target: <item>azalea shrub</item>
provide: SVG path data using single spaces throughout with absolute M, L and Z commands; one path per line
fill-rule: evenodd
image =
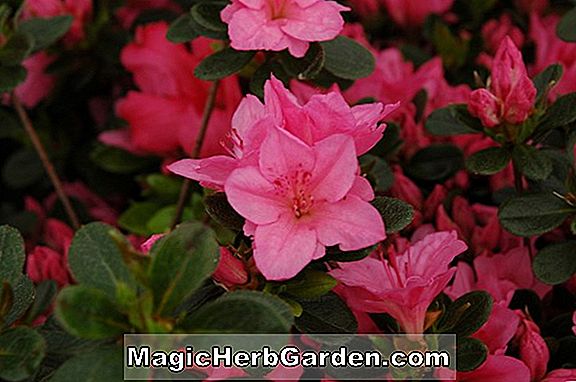
M 403 333 L 416 340 L 423 334 L 456 334 L 457 381 L 545 382 L 576 381 L 576 3 L 566 0 L 109 0 L 4 0 L 0 5 L 0 381 L 123 381 L 122 335 L 130 333 L 167 334 L 189 333 L 300 334 Z M 334 370 L 311 377 L 306 369 L 272 371 L 267 380 L 312 378 L 328 381 L 351 378 Z M 205 379 L 248 378 L 243 370 L 206 370 Z M 390 373 L 384 378 L 418 380 L 426 376 Z M 447 378 L 440 372 L 426 377 Z

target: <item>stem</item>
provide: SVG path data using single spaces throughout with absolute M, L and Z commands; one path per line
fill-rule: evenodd
M 64 191 L 62 183 L 55 170 L 54 166 L 50 160 L 46 151 L 34 128 L 30 119 L 27 113 L 16 94 L 13 92 L 12 97 L 13 103 L 19 117 L 36 151 L 39 156 L 48 175 L 63 206 L 72 226 L 76 231 L 80 226 L 79 220 L 72 206 L 68 197 Z
M 191 158 L 195 159 L 199 157 L 206 134 L 208 125 L 213 111 L 215 107 L 217 91 L 219 86 L 219 80 L 217 80 L 212 83 L 204 109 L 200 128 L 193 150 L 191 154 Z M 185 206 L 190 194 L 192 182 L 189 178 L 185 180 L 181 187 L 175 215 L 171 225 L 171 231 L 181 222 Z
M 514 177 L 515 189 L 517 193 L 517 194 L 521 194 L 524 190 L 522 179 L 522 176 L 519 169 L 513 161 L 513 169 Z M 531 259 L 533 258 L 532 248 L 530 244 L 530 239 L 528 238 L 523 238 L 523 243 L 528 249 L 529 254 Z

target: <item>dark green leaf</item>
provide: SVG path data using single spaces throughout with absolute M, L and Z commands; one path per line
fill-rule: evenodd
M 25 258 L 24 241 L 18 230 L 6 225 L 0 226 L 0 264 L 3 264 L 0 268 L 0 282 L 5 281 L 12 285 L 13 288 L 21 276 L 24 268 Z
M 207 196 L 204 201 L 207 213 L 216 221 L 224 227 L 237 231 L 241 231 L 245 223 L 245 219 L 237 213 L 229 203 L 225 194 L 225 193 L 220 192 L 213 194 Z
M 44 175 L 44 168 L 36 152 L 30 149 L 23 149 L 16 152 L 8 158 L 2 169 L 2 178 L 6 184 L 15 189 L 20 189 L 28 187 L 40 181 Z
M 70 269 L 76 280 L 81 284 L 88 286 L 94 287 L 103 291 L 113 298 L 115 295 L 117 285 L 121 283 L 130 286 L 135 286 L 135 282 L 133 277 L 130 273 L 123 260 L 122 254 L 110 233 L 114 228 L 102 223 L 91 223 L 84 226 L 77 231 L 71 244 L 68 258 Z
M 54 374 L 49 382 L 76 382 L 80 381 L 85 382 L 120 382 L 124 381 L 123 374 L 123 353 L 122 348 L 118 347 L 112 348 L 108 347 L 80 354 L 66 361 Z
M 302 333 L 323 334 L 347 334 L 356 333 L 357 329 L 357 323 L 353 314 L 339 296 L 331 292 L 317 299 L 303 300 L 298 300 L 304 310 L 301 316 L 296 319 L 295 325 Z
M 313 270 L 306 270 L 296 278 L 292 279 L 284 284 L 285 286 L 285 292 L 294 296 L 306 299 L 312 299 L 320 297 L 331 291 L 338 283 L 335 279 L 325 272 Z
M 463 164 L 463 155 L 458 147 L 448 144 L 435 144 L 427 147 L 417 152 L 411 159 L 405 170 L 408 175 L 416 179 L 426 181 L 441 182 L 449 178 L 462 168 Z
M 73 21 L 73 17 L 69 15 L 64 16 L 58 16 L 50 18 L 35 18 L 24 21 L 18 26 L 18 31 L 32 36 L 34 44 L 34 51 L 38 51 L 46 48 L 58 40 L 68 31 L 71 26 Z
M 533 81 L 535 86 L 537 90 L 537 99 L 536 103 L 538 103 L 544 99 L 550 89 L 559 82 L 562 76 L 563 72 L 563 67 L 559 64 L 552 64 L 545 69 L 536 76 Z
M 501 205 L 498 214 L 502 225 L 505 229 L 514 234 L 519 236 L 528 237 L 542 234 L 548 232 L 561 225 L 570 214 L 576 212 L 576 209 L 572 207 L 558 197 L 551 193 L 539 193 L 513 197 Z
M 114 337 L 124 334 L 130 330 L 127 317 L 120 313 L 108 295 L 103 291 L 93 288 L 80 285 L 75 286 L 70 286 L 64 289 L 59 293 L 56 304 L 55 314 L 66 330 L 75 336 L 88 339 L 102 339 Z
M 457 370 L 461 372 L 470 371 L 475 370 L 485 362 L 488 354 L 486 346 L 479 340 L 474 338 L 462 338 L 457 340 Z
M 557 26 L 557 35 L 563 40 L 569 42 L 576 42 L 576 7 L 564 15 L 560 22 Z
M 170 176 L 159 174 L 151 174 L 146 177 L 146 182 L 149 188 L 146 192 L 146 195 L 153 195 L 173 202 L 179 195 L 180 190 L 182 183 L 181 179 Z
M 0 66 L 0 93 L 12 91 L 16 87 L 21 83 L 25 81 L 27 74 L 26 69 L 20 65 L 15 66 L 7 66 L 9 67 Z
M 190 41 L 195 39 L 199 35 L 193 27 L 191 21 L 191 16 L 187 14 L 181 16 L 171 23 L 169 28 L 167 32 L 166 38 L 170 41 L 176 43 L 182 43 Z
M 45 354 L 46 345 L 44 339 L 37 331 L 27 327 L 21 326 L 0 333 L 0 379 L 11 381 L 20 381 L 32 375 L 39 366 Z
M 276 296 L 256 291 L 239 291 L 226 294 L 218 299 L 203 306 L 192 314 L 186 321 L 185 325 L 187 330 L 193 333 L 230 333 L 234 334 L 247 333 L 289 333 L 293 323 L 293 316 L 290 306 Z
M 475 133 L 480 133 L 482 130 L 482 126 L 480 121 L 472 116 L 470 114 L 467 109 L 467 105 L 461 104 L 453 105 L 434 111 L 426 120 L 425 127 L 427 131 L 434 135 L 443 136 L 448 136 Z
M 488 319 L 492 309 L 493 301 L 491 296 L 487 293 L 483 291 L 475 291 L 463 295 L 451 304 L 443 315 L 438 325 L 438 331 L 441 333 L 450 333 L 456 334 L 460 337 L 464 337 L 469 336 L 476 332 Z
M 200 79 L 212 81 L 226 77 L 235 73 L 243 69 L 252 59 L 255 54 L 255 51 L 238 51 L 228 47 L 209 56 L 200 63 L 195 69 L 194 74 Z
M 565 126 L 575 121 L 576 121 L 576 93 L 569 93 L 558 98 L 554 104 L 548 109 L 536 131 L 538 133 L 544 132 L 555 128 Z
M 482 175 L 493 175 L 503 170 L 510 162 L 511 156 L 508 150 L 501 147 L 492 147 L 487 149 L 482 150 L 475 153 L 466 160 L 466 167 L 471 173 Z
M 349 38 L 342 36 L 338 36 L 333 40 L 320 43 L 325 52 L 325 69 L 334 75 L 341 78 L 346 79 L 353 80 L 369 76 L 373 72 L 375 65 L 375 60 L 371 52 L 355 41 Z
M 377 197 L 370 203 L 379 211 L 384 221 L 387 234 L 399 232 L 412 222 L 414 215 L 413 207 L 407 203 L 399 199 L 387 197 Z
M 92 161 L 101 168 L 109 172 L 116 174 L 130 174 L 138 172 L 147 168 L 154 164 L 156 160 L 150 157 L 142 157 L 134 155 L 124 150 L 114 147 L 101 145 L 97 145 L 90 154 Z
M 321 260 L 324 261 L 349 262 L 358 261 L 370 255 L 370 254 L 374 249 L 374 247 L 370 247 L 368 248 L 355 251 L 341 251 L 337 246 L 326 248 L 326 256 Z
M 19 65 L 29 54 L 32 48 L 33 41 L 31 39 L 27 34 L 21 33 L 15 33 L 8 41 L 7 43 L 0 48 L 0 64 L 8 66 Z
M 292 77 L 301 80 L 313 79 L 319 74 L 323 67 L 325 62 L 325 52 L 321 45 L 317 43 L 312 43 L 305 56 L 301 58 L 296 58 L 286 52 L 283 52 L 281 64 L 288 74 Z
M 30 324 L 39 316 L 43 313 L 45 313 L 52 303 L 58 291 L 58 287 L 57 283 L 53 280 L 45 280 L 36 286 L 33 303 L 28 310 L 26 314 L 26 322 Z
M 13 286 L 14 302 L 10 311 L 4 320 L 5 324 L 9 325 L 20 319 L 30 306 L 34 300 L 35 294 L 34 285 L 28 277 L 21 274 L 19 278 Z
M 199 2 L 191 8 L 190 13 L 191 18 L 189 20 L 197 33 L 213 39 L 227 39 L 227 25 L 220 19 L 220 13 L 226 3 L 222 2 Z
M 366 154 L 360 158 L 362 173 L 366 174 L 372 185 L 373 185 L 376 192 L 385 192 L 392 187 L 394 180 L 394 175 L 391 168 L 385 160 L 377 156 L 369 154 Z
M 548 284 L 553 285 L 560 284 L 570 279 L 576 272 L 576 241 L 569 241 L 562 243 L 554 244 L 541 249 L 538 253 L 533 262 L 534 274 L 542 281 Z
M 174 309 L 192 295 L 213 272 L 217 266 L 220 250 L 213 231 L 200 223 L 191 222 L 182 224 L 171 233 L 163 238 L 154 245 L 151 251 L 152 261 L 149 272 L 149 285 L 154 294 L 154 300 L 157 314 L 168 315 L 173 313 Z
M 538 181 L 543 180 L 549 177 L 553 169 L 553 164 L 549 157 L 543 152 L 531 146 L 518 145 L 513 148 L 512 157 L 515 164 L 519 169 L 527 178 Z

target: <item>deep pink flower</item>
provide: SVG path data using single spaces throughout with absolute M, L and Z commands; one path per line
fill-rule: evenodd
M 491 128 L 503 123 L 518 124 L 524 122 L 533 111 L 536 94 L 536 89 L 527 74 L 521 53 L 510 38 L 506 37 L 498 49 L 492 67 L 491 81 L 488 89 L 478 89 L 471 93 L 468 107 L 471 114 L 480 118 L 486 127 Z
M 391 251 L 388 258 L 380 260 L 373 257 L 369 257 L 357 262 L 339 264 L 339 268 L 333 270 L 329 273 L 346 286 L 347 303 L 354 309 L 361 311 L 375 313 L 387 313 L 397 320 L 405 332 L 412 334 L 423 333 L 424 329 L 426 311 L 431 303 L 446 286 L 452 277 L 456 269 L 449 267 L 450 262 L 459 254 L 467 248 L 464 242 L 458 240 L 455 232 L 438 232 L 425 237 L 411 246 L 402 254 L 397 256 Z
M 516 311 L 521 320 L 515 337 L 515 341 L 519 349 L 519 355 L 521 360 L 527 365 L 530 370 L 532 382 L 540 381 L 545 375 L 547 370 L 547 366 L 550 356 L 549 349 L 541 335 L 538 327 L 524 312 Z
M 265 50 L 280 51 L 287 48 L 294 57 L 304 57 L 310 42 L 333 40 L 340 32 L 345 24 L 339 12 L 350 10 L 334 1 L 320 0 L 233 0 L 221 13 L 222 20 L 228 24 L 228 32 L 233 48 L 239 50 Z
M 482 52 L 478 57 L 478 63 L 483 65 L 490 69 L 492 68 L 493 57 L 497 50 L 501 42 L 506 36 L 510 37 L 517 47 L 522 47 L 525 40 L 525 36 L 520 28 L 513 24 L 512 19 L 508 13 L 505 13 L 501 15 L 499 19 L 491 19 L 484 24 L 482 28 L 482 36 L 486 52 Z
M 218 282 L 229 288 L 238 285 L 247 284 L 249 277 L 245 264 L 234 256 L 227 248 L 221 246 L 220 255 L 220 259 L 212 277 Z
M 226 179 L 225 190 L 230 204 L 248 221 L 245 228 L 246 233 L 254 236 L 254 259 L 259 270 L 269 279 L 286 279 L 295 275 L 311 261 L 323 257 L 326 246 L 339 245 L 343 251 L 356 250 L 372 245 L 385 238 L 384 226 L 381 217 L 374 207 L 355 193 L 354 185 L 357 179 L 358 164 L 353 140 L 348 136 L 340 134 L 333 135 L 316 143 L 312 148 L 285 130 L 271 129 L 261 147 L 258 165 L 238 168 Z
M 568 382 L 576 379 L 576 369 L 557 369 L 552 371 L 548 374 L 545 377 L 541 382 Z
M 526 382 L 530 381 L 530 372 L 526 365 L 521 361 L 513 357 L 501 355 L 488 355 L 487 359 L 480 367 L 473 371 L 467 372 L 457 372 L 457 381 L 462 382 L 486 382 L 490 381 L 513 382 Z
M 448 11 L 452 6 L 454 0 L 431 0 L 427 1 L 415 0 L 382 0 L 387 10 L 394 21 L 398 24 L 405 27 L 409 26 L 412 27 L 422 25 L 427 17 L 432 14 L 442 14 Z
M 67 268 L 64 256 L 50 248 L 42 246 L 37 246 L 32 252 L 28 254 L 26 267 L 26 271 L 31 280 L 36 283 L 39 283 L 46 280 L 55 280 L 60 288 L 61 287 L 69 284 L 71 280 Z
M 54 61 L 55 57 L 49 55 L 42 51 L 31 56 L 22 62 L 27 71 L 27 75 L 25 81 L 19 85 L 15 90 L 16 95 L 25 106 L 29 108 L 33 108 L 49 94 L 54 86 L 55 80 L 54 76 L 45 73 L 46 68 Z
M 576 311 L 575 311 L 572 317 L 572 318 L 574 325 L 572 328 L 572 330 L 575 334 L 576 336 Z
M 542 14 L 549 6 L 549 0 L 515 0 L 515 5 L 526 13 L 529 14 Z

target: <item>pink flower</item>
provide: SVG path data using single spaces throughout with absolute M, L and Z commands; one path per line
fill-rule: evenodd
M 228 24 L 228 32 L 233 48 L 239 50 L 265 50 L 280 51 L 286 49 L 295 57 L 301 57 L 305 55 L 310 42 L 331 40 L 338 36 L 344 25 L 340 12 L 350 10 L 334 1 L 318 0 L 233 0 L 221 13 L 222 20 Z
M 25 19 L 36 17 L 40 17 L 45 18 L 65 15 L 69 15 L 73 16 L 73 22 L 71 28 L 64 38 L 65 43 L 70 45 L 81 41 L 85 35 L 84 27 L 91 20 L 93 8 L 92 0 L 26 0 L 24 7 L 23 15 Z
M 33 108 L 51 92 L 55 82 L 54 76 L 45 73 L 46 68 L 54 61 L 54 57 L 49 55 L 42 51 L 31 56 L 22 62 L 27 71 L 27 75 L 25 81 L 18 86 L 15 90 L 16 95 L 25 106 L 29 108 Z
M 491 128 L 504 123 L 519 124 L 525 121 L 533 111 L 536 94 L 536 89 L 527 74 L 521 53 L 510 38 L 506 37 L 498 49 L 493 63 L 491 81 L 488 89 L 478 89 L 471 93 L 468 107 L 471 114 L 480 118 L 486 127 Z
M 432 14 L 442 14 L 448 11 L 452 6 L 454 0 L 431 0 L 427 1 L 415 0 L 382 0 L 387 10 L 394 21 L 398 24 L 404 27 L 413 27 L 422 25 L 427 17 Z
M 379 260 L 373 257 L 369 257 L 357 262 L 339 264 L 339 268 L 333 270 L 329 273 L 346 286 L 346 301 L 353 309 L 373 313 L 387 313 L 397 320 L 405 332 L 412 334 L 423 333 L 424 329 L 426 311 L 431 303 L 446 286 L 456 270 L 454 267 L 450 268 L 449 264 L 455 257 L 466 249 L 464 242 L 457 240 L 456 232 L 439 232 L 428 235 L 408 248 L 404 253 L 398 256 L 391 252 L 388 259 Z
M 336 134 L 317 142 L 312 148 L 285 130 L 271 129 L 261 146 L 259 162 L 255 165 L 238 168 L 226 179 L 225 190 L 230 203 L 247 221 L 244 232 L 254 236 L 254 257 L 257 267 L 267 279 L 281 280 L 293 277 L 311 261 L 324 256 L 326 246 L 339 245 L 343 251 L 357 250 L 374 244 L 386 237 L 382 220 L 376 209 L 355 192 L 358 166 L 353 140 L 349 136 Z
M 531 376 L 531 381 L 535 382 L 539 381 L 545 376 L 550 355 L 548 347 L 540 334 L 540 330 L 536 324 L 523 312 L 515 311 L 521 319 L 515 338 L 519 351 L 520 359 L 527 365 L 530 370 Z
M 526 13 L 529 14 L 542 14 L 549 6 L 549 0 L 515 0 L 515 5 Z
M 26 271 L 31 280 L 36 283 L 39 283 L 46 280 L 55 280 L 60 288 L 72 282 L 68 272 L 65 258 L 62 254 L 57 252 L 50 248 L 42 246 L 37 246 L 32 252 L 28 254 L 26 267 Z
M 517 359 L 509 356 L 499 355 L 488 355 L 487 359 L 480 367 L 473 371 L 467 372 L 457 372 L 457 381 L 462 382 L 486 382 L 490 381 L 513 382 L 528 382 L 530 379 L 530 374 L 529 370 L 524 363 Z
M 496 52 L 501 42 L 506 36 L 510 37 L 517 47 L 522 47 L 523 46 L 525 38 L 521 29 L 513 24 L 512 20 L 509 14 L 505 13 L 500 16 L 500 19 L 492 19 L 486 22 L 482 28 L 482 37 L 484 41 L 484 45 L 487 52 L 481 52 L 478 58 L 478 62 L 490 69 L 492 66 L 493 56 Z
M 238 285 L 247 284 L 249 277 L 245 264 L 237 258 L 225 247 L 221 247 L 220 254 L 220 258 L 216 270 L 214 271 L 213 278 L 218 282 L 229 288 Z
M 572 318 L 574 325 L 572 328 L 572 330 L 575 334 L 576 336 L 576 311 L 575 311 L 572 317 Z
M 548 374 L 546 376 L 541 382 L 568 382 L 576 379 L 576 369 L 557 369 L 552 371 Z
M 104 133 L 101 139 L 107 142 L 115 142 L 124 148 L 131 148 L 136 152 L 146 152 L 161 155 L 166 155 L 182 149 L 189 153 L 194 145 L 196 136 L 199 130 L 210 83 L 197 79 L 193 73 L 195 67 L 210 51 L 210 40 L 203 38 L 194 39 L 192 53 L 185 46 L 171 43 L 165 37 L 169 25 L 163 22 L 157 22 L 137 28 L 135 41 L 124 48 L 121 55 L 122 64 L 134 75 L 134 81 L 140 90 L 130 92 L 116 104 L 117 114 L 128 122 L 130 131 L 128 135 L 121 130 Z M 233 112 L 240 99 L 240 91 L 235 76 L 223 80 L 217 99 L 217 106 L 212 115 L 205 140 L 201 152 L 201 157 L 225 152 L 220 143 L 223 138 Z

